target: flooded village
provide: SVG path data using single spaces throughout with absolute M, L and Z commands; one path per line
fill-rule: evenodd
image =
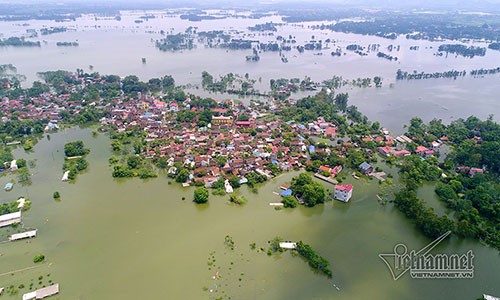
M 369 299 L 453 297 L 460 300 L 500 296 L 496 280 L 499 274 L 498 137 L 498 42 L 494 38 L 496 15 L 463 15 L 463 20 L 481 19 L 486 25 L 452 23 L 445 31 L 428 25 L 429 17 L 426 13 L 399 11 L 393 16 L 374 11 L 317 9 L 303 13 L 302 8 L 274 6 L 263 9 L 163 9 L 114 10 L 112 5 L 98 12 L 44 16 L 16 14 L 13 7 L 0 3 L 9 15 L 0 15 L 0 182 L 4 188 L 0 193 L 0 299 L 175 299 Z M 393 254 L 396 244 L 419 250 L 445 234 L 450 235 L 433 251 L 451 255 L 473 252 L 474 276 L 466 279 L 415 279 L 408 275 L 396 281 L 380 257 Z M 443 14 L 443 22 L 453 22 L 456 14 Z

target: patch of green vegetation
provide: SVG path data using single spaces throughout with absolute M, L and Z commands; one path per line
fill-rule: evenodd
M 36 263 L 40 263 L 44 261 L 45 260 L 45 256 L 42 254 L 38 254 L 40 255 L 36 255 L 33 259 L 33 262 Z M 42 275 L 41 278 L 39 278 L 40 281 L 42 277 L 43 279 Z

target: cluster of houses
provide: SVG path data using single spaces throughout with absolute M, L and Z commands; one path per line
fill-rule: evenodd
M 336 138 L 337 126 L 320 118 L 314 122 L 307 123 L 271 121 L 263 116 L 271 115 L 280 110 L 283 105 L 293 104 L 293 99 L 286 103 L 270 99 L 266 105 L 243 106 L 232 101 L 225 101 L 217 107 L 210 108 L 212 116 L 210 122 L 200 128 L 197 115 L 193 120 L 179 122 L 176 115 L 183 111 L 199 112 L 201 109 L 189 97 L 182 101 L 172 101 L 140 94 L 136 98 L 124 99 L 119 97 L 110 102 L 97 101 L 87 104 L 108 112 L 107 117 L 100 120 L 103 125 L 111 125 L 119 132 L 134 128 L 138 126 L 146 132 L 148 145 L 141 155 L 147 158 L 156 158 L 163 157 L 168 159 L 169 173 L 174 174 L 179 171 L 173 166 L 180 163 L 191 170 L 190 179 L 194 182 L 202 181 L 207 187 L 225 175 L 236 175 L 245 183 L 245 175 L 252 172 L 271 178 L 276 169 L 284 171 L 301 167 L 308 162 L 311 154 L 323 152 L 329 154 L 331 150 L 340 155 L 345 154 L 347 148 L 358 147 L 358 144 L 347 140 L 343 140 L 339 151 L 326 147 L 317 147 L 307 141 L 304 137 Z M 46 93 L 26 100 L 22 96 L 17 99 L 3 98 L 0 104 L 0 111 L 5 116 L 1 119 L 5 121 L 11 118 L 41 120 L 46 120 L 45 132 L 58 129 L 62 113 L 70 111 L 76 114 L 84 107 L 70 100 L 71 94 Z M 375 149 L 384 157 L 403 157 L 415 153 L 425 158 L 435 155 L 447 138 L 443 137 L 431 143 L 430 148 L 419 145 L 412 151 L 407 150 L 407 145 L 414 141 L 410 138 L 404 135 L 393 138 L 387 130 L 382 129 L 380 135 L 361 137 L 360 144 L 373 142 L 380 146 Z M 317 173 L 329 173 L 332 179 L 342 170 L 342 166 L 321 166 Z M 362 173 L 368 175 L 373 173 L 373 167 L 365 162 L 357 169 Z M 90 85 L 102 82 L 99 78 L 86 78 L 81 85 Z M 481 173 L 483 169 L 469 168 L 470 175 Z M 338 195 L 344 194 L 352 188 L 339 188 Z M 78 90 L 78 85 L 68 86 L 67 90 L 74 91 Z M 347 199 L 351 196 L 339 196 L 338 198 Z
M 248 172 L 255 172 L 269 178 L 273 176 L 273 169 L 277 168 L 283 171 L 302 167 L 308 159 L 307 153 L 330 151 L 330 149 L 317 149 L 309 147 L 303 135 L 325 137 L 334 137 L 337 129 L 332 123 L 321 120 L 308 124 L 289 122 L 284 127 L 280 121 L 266 121 L 260 117 L 269 111 L 237 105 L 230 101 L 223 103 L 225 107 L 211 108 L 212 117 L 210 123 L 200 128 L 196 119 L 191 122 L 177 122 L 176 113 L 185 110 L 197 111 L 198 108 L 192 106 L 189 98 L 182 103 L 168 104 L 153 98 L 142 97 L 136 100 L 118 103 L 110 110 L 110 117 L 101 120 L 101 124 L 113 124 L 121 132 L 139 125 L 147 134 L 148 147 L 143 152 L 144 157 L 151 158 L 166 157 L 168 161 L 170 174 L 175 174 L 178 170 L 173 166 L 177 163 L 181 163 L 192 170 L 191 181 L 203 181 L 207 187 L 224 175 L 230 174 L 243 178 Z M 223 164 L 218 157 L 226 158 Z M 337 173 L 342 169 L 333 171 Z
M 384 146 L 377 147 L 377 150 L 382 156 L 387 157 L 391 156 L 400 157 L 410 156 L 413 153 L 403 148 L 405 145 L 413 142 L 413 140 L 408 137 L 404 135 L 399 136 L 395 139 L 388 135 L 385 136 L 386 141 Z M 436 151 L 438 153 L 443 142 L 441 139 L 433 142 L 432 141 L 430 149 L 419 144 L 414 151 L 414 153 L 419 155 L 422 157 L 427 158 L 435 155 Z M 400 147 L 395 147 L 394 141 L 399 142 Z M 446 137 L 442 137 L 442 139 L 446 139 Z

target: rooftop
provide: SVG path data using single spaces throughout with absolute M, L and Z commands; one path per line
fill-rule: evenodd
M 335 190 L 346 191 L 344 192 L 349 192 L 353 189 L 353 185 L 352 184 L 349 184 L 345 185 L 337 185 L 335 186 Z

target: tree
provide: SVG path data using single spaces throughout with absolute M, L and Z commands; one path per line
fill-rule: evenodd
M 349 97 L 347 93 L 340 93 L 336 95 L 334 99 L 335 103 L 340 110 L 345 111 L 347 108 L 348 99 Z
M 244 197 L 238 197 L 234 194 L 231 194 L 230 197 L 230 202 L 234 203 L 238 205 L 242 205 L 247 203 L 247 199 Z
M 372 123 L 371 129 L 374 131 L 378 131 L 380 128 L 380 123 L 377 121 L 376 121 Z
M 281 247 L 280 248 L 280 243 L 284 241 L 282 237 L 277 236 L 270 241 L 269 240 L 270 250 L 273 252 L 281 252 L 283 251 Z
M 176 178 L 176 182 L 183 183 L 185 183 L 189 178 L 189 171 L 185 169 L 181 169 L 178 174 Z
M 302 195 L 302 198 L 306 206 L 312 207 L 316 205 L 317 204 L 322 203 L 324 202 L 325 194 L 325 190 L 323 186 L 319 183 L 315 182 L 310 183 L 312 184 L 308 184 L 304 186 L 304 191 Z
M 170 75 L 167 75 L 162 78 L 162 84 L 164 90 L 173 89 L 171 88 L 175 87 L 175 82 L 174 78 Z
M 150 91 L 153 92 L 157 92 L 161 91 L 162 87 L 162 82 L 160 79 L 156 78 L 153 78 L 149 80 L 147 84 Z
M 161 157 L 159 158 L 158 158 L 156 162 L 156 166 L 158 166 L 158 168 L 162 169 L 166 169 L 168 166 L 168 161 L 165 157 Z
M 79 140 L 79 141 L 72 142 L 65 144 L 64 149 L 65 155 L 68 157 L 78 156 L 82 156 L 87 155 L 90 151 L 89 149 L 85 148 L 84 149 L 84 145 L 83 141 Z
M 207 87 L 213 84 L 213 76 L 209 73 L 207 71 L 203 71 L 202 74 L 202 85 L 203 87 Z
M 26 160 L 24 159 L 19 159 L 16 161 L 18 168 L 24 168 L 26 165 Z
M 425 136 L 426 127 L 422 120 L 423 119 L 417 118 L 419 117 L 415 117 L 410 120 L 410 125 L 408 128 L 408 133 L 416 142 L 421 143 L 423 142 L 424 134 Z
M 234 188 L 239 188 L 241 186 L 240 181 L 240 180 L 237 176 L 233 175 L 230 178 L 230 185 Z
M 19 182 L 26 183 L 30 184 L 29 183 L 31 179 L 31 175 L 28 168 L 26 167 L 22 168 L 19 168 L 18 171 L 18 178 Z
M 33 259 L 34 264 L 35 263 L 39 263 L 44 261 L 45 260 L 45 256 L 41 254 L 38 255 L 36 255 Z
M 325 190 L 323 186 L 319 183 L 314 181 L 310 175 L 306 173 L 301 173 L 299 176 L 292 179 L 292 183 L 290 187 L 294 194 L 302 198 L 306 206 L 312 207 L 319 203 L 323 203 L 325 196 Z
M 207 109 L 206 109 L 200 113 L 199 118 L 199 122 L 204 122 L 206 124 L 210 123 L 212 119 L 212 114 L 211 110 Z
M 293 208 L 297 207 L 298 203 L 298 200 L 293 196 L 284 196 L 281 202 L 283 203 L 285 208 Z
M 127 164 L 130 168 L 135 169 L 139 168 L 141 166 L 142 162 L 142 161 L 141 157 L 135 155 L 131 155 L 127 157 Z
M 112 176 L 116 178 L 131 177 L 135 176 L 134 175 L 133 171 L 127 166 L 123 166 L 119 165 L 118 166 L 114 166 L 113 169 Z
M 208 202 L 209 194 L 209 190 L 204 187 L 198 187 L 200 188 L 196 188 L 194 192 L 194 202 L 199 204 Z

